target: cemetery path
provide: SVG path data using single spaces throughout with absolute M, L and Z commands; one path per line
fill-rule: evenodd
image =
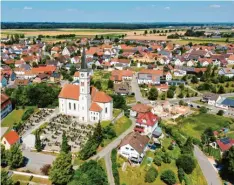
M 44 119 L 42 120 L 33 127 L 28 130 L 22 135 L 22 139 L 29 135 L 30 134 L 35 130 L 39 128 L 40 126 L 46 122 L 49 122 L 50 120 L 51 119 L 57 115 L 58 113 L 59 115 L 59 109 L 60 108 L 56 107 L 53 113 L 48 116 Z

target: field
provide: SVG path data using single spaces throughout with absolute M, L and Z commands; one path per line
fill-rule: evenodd
M 182 134 L 194 137 L 200 139 L 200 137 L 202 133 L 206 128 L 210 127 L 214 129 L 214 130 L 218 130 L 224 127 L 228 127 L 230 122 L 230 130 L 233 131 L 234 129 L 234 121 L 230 118 L 220 116 L 211 114 L 194 114 L 192 115 L 191 115 L 178 121 L 178 128 L 179 130 Z
M 165 170 L 171 169 L 177 176 L 177 169 L 174 158 L 175 160 L 180 154 L 180 150 L 178 146 L 176 146 L 173 151 L 167 150 L 172 159 L 172 161 L 170 164 L 162 163 L 162 165 L 158 167 L 153 163 L 149 164 L 147 161 L 147 157 L 155 158 L 154 157 L 154 155 L 157 155 L 157 148 L 155 153 L 148 151 L 147 152 L 141 165 L 139 166 L 133 167 L 128 165 L 126 169 L 126 171 L 122 171 L 122 167 L 119 168 L 120 180 L 120 184 L 133 185 L 148 185 L 152 184 L 163 185 L 165 184 L 160 178 L 161 173 Z M 187 179 L 190 185 L 207 185 L 206 181 L 198 164 L 197 163 L 196 167 L 192 173 L 193 174 L 187 175 Z M 154 167 L 158 170 L 158 175 L 156 179 L 153 183 L 146 183 L 144 180 L 147 169 L 148 170 L 150 165 Z M 163 146 L 166 148 L 169 146 L 172 140 L 169 138 L 164 138 L 163 142 Z M 124 159 L 120 157 L 118 157 L 118 163 L 122 165 L 124 161 Z M 177 184 L 179 181 L 177 177 L 177 179 Z

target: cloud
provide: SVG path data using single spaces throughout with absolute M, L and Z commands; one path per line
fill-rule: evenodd
M 213 4 L 215 5 L 210 5 L 210 8 L 220 8 L 221 6 L 217 4 Z
M 170 10 L 172 8 L 168 7 L 163 8 L 166 10 Z
M 25 6 L 24 9 L 25 10 L 32 10 L 32 7 Z
M 151 5 L 152 7 L 156 7 L 156 5 Z

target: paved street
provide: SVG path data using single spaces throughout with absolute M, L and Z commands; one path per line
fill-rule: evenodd
M 110 152 L 106 154 L 104 158 L 105 159 L 105 163 L 107 172 L 108 181 L 110 185 L 115 185 L 113 174 L 112 169 L 111 153 L 112 152 Z
M 221 182 L 218 174 L 215 170 L 212 165 L 208 160 L 208 159 L 202 151 L 196 146 L 194 146 L 194 154 L 197 159 L 203 173 L 207 181 L 208 185 L 222 185 L 222 183 Z
M 27 158 L 27 163 L 25 167 L 26 169 L 31 171 L 35 173 L 39 173 L 40 171 L 40 169 L 43 165 L 48 164 L 52 164 L 52 163 L 55 159 L 56 157 L 52 155 L 47 154 L 39 153 L 28 151 L 23 151 L 23 156 Z

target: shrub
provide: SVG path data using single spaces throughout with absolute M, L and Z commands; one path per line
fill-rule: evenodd
M 176 178 L 175 173 L 171 170 L 166 170 L 164 171 L 163 171 L 160 177 L 162 181 L 164 181 L 166 184 L 171 185 L 176 183 Z
M 44 175 L 48 175 L 49 173 L 49 169 L 50 171 L 51 165 L 49 164 L 44 164 L 46 165 L 42 165 L 44 166 L 40 168 L 41 171 Z
M 185 178 L 185 174 L 183 169 L 181 168 L 179 168 L 178 171 L 178 177 L 180 182 L 182 182 Z
M 158 171 L 153 167 L 151 167 L 147 172 L 145 176 L 145 182 L 151 183 L 154 182 L 158 175 Z
M 160 166 L 161 166 L 162 160 L 162 158 L 161 157 L 157 155 L 157 157 L 156 155 L 153 161 L 155 165 Z
M 111 153 L 112 168 L 114 179 L 116 185 L 120 185 L 120 180 L 118 171 L 117 156 L 117 150 L 115 149 L 113 149 Z
M 208 112 L 208 109 L 205 107 L 203 106 L 199 109 L 200 113 L 203 113 L 204 114 Z
M 166 163 L 171 163 L 171 159 L 168 153 L 166 151 L 165 153 L 162 157 L 163 162 Z
M 178 168 L 182 168 L 186 174 L 190 174 L 192 173 L 196 166 L 196 164 L 194 158 L 189 155 L 182 155 L 176 160 L 176 164 Z
M 21 119 L 24 121 L 28 119 L 30 116 L 30 115 L 34 113 L 34 109 L 32 108 L 30 108 L 23 113 L 25 114 L 23 114 Z
M 217 114 L 218 115 L 223 116 L 224 112 L 223 110 L 219 110 Z

